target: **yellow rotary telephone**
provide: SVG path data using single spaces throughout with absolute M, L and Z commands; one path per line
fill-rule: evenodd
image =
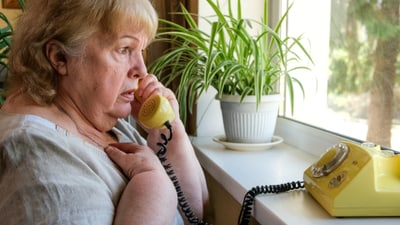
M 400 155 L 393 151 L 389 150 L 382 150 L 380 146 L 370 143 L 358 144 L 343 141 L 329 149 L 318 161 L 305 170 L 304 175 L 304 186 L 308 191 L 323 207 L 332 216 L 341 217 L 376 216 L 400 216 Z

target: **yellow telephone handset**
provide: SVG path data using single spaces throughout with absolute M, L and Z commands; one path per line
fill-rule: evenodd
M 146 99 L 143 103 L 139 111 L 138 118 L 142 125 L 149 129 L 162 128 L 167 121 L 172 122 L 175 116 L 174 112 L 171 106 L 166 98 L 160 95 L 155 94 Z M 136 100 L 137 98 L 140 102 L 140 98 L 136 95 Z

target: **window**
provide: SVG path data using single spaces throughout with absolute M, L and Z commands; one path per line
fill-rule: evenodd
M 291 36 L 303 35 L 303 45 L 308 46 L 314 61 L 310 71 L 296 72 L 296 77 L 303 82 L 305 90 L 305 97 L 298 95 L 295 103 L 294 114 L 288 106 L 282 111 L 282 115 L 314 126 L 357 139 L 370 141 L 392 149 L 400 150 L 400 70 L 399 56 L 400 50 L 399 43 L 400 39 L 399 10 L 400 0 L 381 0 L 377 1 L 363 0 L 358 1 L 348 0 L 333 0 L 329 1 L 311 0 L 306 1 L 296 0 L 284 1 L 281 5 L 273 5 L 277 1 L 271 1 L 271 10 L 283 10 L 293 2 L 287 23 L 287 34 Z
M 295 37 L 302 35 L 302 44 L 307 47 L 315 63 L 309 65 L 311 71 L 297 71 L 295 75 L 304 84 L 305 96 L 298 89 L 293 115 L 288 101 L 280 112 L 282 116 L 362 141 L 368 141 L 400 151 L 400 73 L 399 52 L 400 24 L 399 8 L 400 0 L 380 0 L 376 1 L 364 0 L 355 1 L 351 0 L 333 0 L 329 1 L 313 0 L 289 0 L 283 1 L 269 0 L 270 21 L 277 21 L 280 13 L 285 11 L 292 4 L 286 25 L 286 34 Z M 242 0 L 242 4 L 250 7 L 243 13 L 245 17 L 258 16 L 262 0 L 250 0 L 246 2 Z M 211 109 L 220 108 L 214 102 L 209 104 L 215 93 L 210 93 L 205 106 L 200 106 L 199 114 L 199 121 L 208 121 L 209 117 L 203 116 L 208 107 L 212 105 Z M 212 131 L 200 122 L 198 132 L 208 134 Z M 207 15 L 204 1 L 199 1 L 199 11 L 201 15 Z M 226 7 L 226 1 L 220 0 L 221 6 Z M 217 112 L 212 114 L 213 120 L 219 116 Z

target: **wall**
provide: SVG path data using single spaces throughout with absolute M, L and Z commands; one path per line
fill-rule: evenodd
M 17 20 L 18 17 L 21 13 L 21 9 L 7 9 L 3 8 L 3 4 L 1 4 L 0 12 L 2 12 L 13 24 L 14 25 Z M 4 22 L 1 21 L 0 24 L 1 28 L 2 27 L 5 25 Z
M 209 173 L 205 171 L 208 186 L 210 195 L 210 204 L 211 204 L 210 208 L 211 212 L 208 212 L 204 220 L 208 223 L 216 225 L 231 225 L 238 224 L 238 220 L 240 213 L 241 207 L 241 203 L 237 202 L 231 194 L 227 192 L 221 184 L 212 177 Z M 261 225 L 252 217 L 248 225 Z

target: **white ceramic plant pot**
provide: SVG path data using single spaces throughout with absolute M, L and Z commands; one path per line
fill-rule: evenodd
M 256 96 L 247 96 L 241 104 L 240 101 L 240 96 L 230 95 L 225 95 L 220 98 L 217 98 L 220 102 L 226 139 L 228 142 L 247 143 L 270 143 L 275 131 L 276 122 L 278 114 L 279 106 L 283 98 L 281 95 L 269 95 L 263 96 L 260 105 L 256 106 Z

